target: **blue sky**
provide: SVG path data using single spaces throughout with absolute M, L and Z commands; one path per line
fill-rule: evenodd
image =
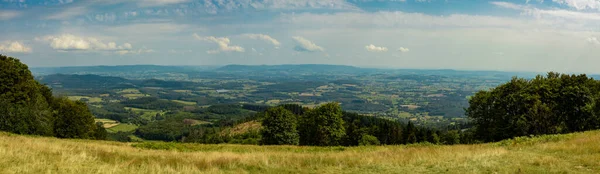
M 121 65 L 126 64 L 189 65 L 260 64 L 339 64 L 366 67 L 524 71 L 547 71 L 600 73 L 600 13 L 600 0 L 523 0 L 501 1 L 466 0 L 119 0 L 0 0 L 0 54 L 17 57 L 31 66 Z

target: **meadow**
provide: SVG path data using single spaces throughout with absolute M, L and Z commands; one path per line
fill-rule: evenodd
M 102 141 L 65 139 L 18 135 L 7 133 L 0 133 L 0 173 L 596 173 L 600 172 L 600 130 L 580 133 L 518 138 L 487 144 L 446 146 L 425 144 L 390 146 L 331 147 L 270 146 L 234 145 L 225 144 L 213 145 L 155 142 L 125 143 Z

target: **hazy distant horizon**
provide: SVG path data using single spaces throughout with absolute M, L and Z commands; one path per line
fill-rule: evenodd
M 50 0 L 38 1 L 0 0 L 0 20 L 3 24 L 0 30 L 0 54 L 16 57 L 32 67 L 79 66 L 137 64 L 182 65 L 275 64 L 341 64 L 362 67 L 375 67 L 413 69 L 448 69 L 473 70 L 600 73 L 596 65 L 600 64 L 600 2 L 593 0 L 560 0 L 546 1 L 534 0 L 474 1 L 452 0 L 252 0 L 245 1 L 227 0 L 162 0 L 106 1 Z

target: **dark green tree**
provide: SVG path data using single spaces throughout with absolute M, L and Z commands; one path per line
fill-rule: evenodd
M 342 118 L 342 111 L 341 106 L 337 103 L 327 103 L 311 110 L 310 110 L 300 117 L 300 125 L 299 129 L 300 137 L 300 145 L 307 145 L 332 146 L 339 145 L 346 132 L 345 133 L 344 121 Z
M 53 103 L 55 121 L 54 124 L 54 132 L 56 137 L 63 138 L 94 138 L 94 132 L 96 128 L 94 117 L 88 109 L 87 105 L 80 101 L 72 101 L 66 98 L 56 98 Z
M 417 138 L 416 133 L 417 135 L 417 130 L 412 122 L 408 122 L 408 124 L 405 129 L 404 132 L 404 141 L 406 144 L 410 144 L 415 143 L 417 142 Z
M 0 55 L 0 130 L 21 134 L 27 134 L 44 135 L 49 136 L 53 135 L 53 123 L 52 112 L 48 105 L 47 98 L 49 89 L 35 81 L 27 66 L 15 58 Z M 49 95 L 51 96 L 51 91 Z
M 107 132 L 105 128 L 104 127 L 102 122 L 97 122 L 96 125 L 96 129 L 94 131 L 94 139 L 99 140 L 106 140 L 107 138 Z
M 271 108 L 266 111 L 262 120 L 262 125 L 261 136 L 262 134 L 261 144 L 268 145 L 299 145 L 299 137 L 297 127 L 297 117 L 293 113 L 288 110 L 281 107 L 277 107 L 275 108 Z

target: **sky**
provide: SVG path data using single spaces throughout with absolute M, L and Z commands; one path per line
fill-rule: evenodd
M 496 1 L 470 0 L 84 0 L 0 0 L 0 54 L 16 57 L 31 67 L 152 64 L 156 65 L 297 64 L 337 64 L 363 67 L 480 70 L 600 73 L 600 0 L 518 0 Z

